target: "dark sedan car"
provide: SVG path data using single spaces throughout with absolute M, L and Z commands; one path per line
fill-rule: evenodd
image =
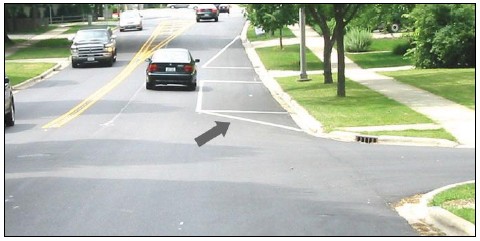
M 196 63 L 201 61 L 198 59 L 193 59 L 189 50 L 181 48 L 163 48 L 155 51 L 151 58 L 147 59 L 148 65 L 146 72 L 146 89 L 154 89 L 158 85 L 167 85 L 171 84 L 188 86 L 190 90 L 195 90 L 197 85 L 197 72 Z
M 10 84 L 9 78 L 5 76 L 4 89 L 4 103 L 5 107 L 4 118 L 4 124 L 7 126 L 13 126 L 15 123 L 15 109 L 14 98 L 12 92 L 12 88 Z

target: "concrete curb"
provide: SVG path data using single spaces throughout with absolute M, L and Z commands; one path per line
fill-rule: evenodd
M 13 90 L 19 90 L 27 88 L 41 81 L 50 76 L 56 71 L 58 71 L 62 69 L 68 65 L 69 63 L 68 59 L 62 62 L 58 62 L 56 65 L 39 75 L 22 82 L 16 85 L 12 86 Z
M 475 180 L 469 181 L 450 185 L 437 189 L 426 194 L 422 196 L 420 203 L 427 208 L 427 215 L 425 221 L 439 228 L 449 236 L 475 236 L 475 225 L 469 222 L 464 219 L 459 217 L 440 207 L 435 206 L 429 207 L 428 204 L 433 198 L 437 194 L 451 188 L 464 184 L 475 183 Z
M 351 142 L 357 141 L 357 136 L 366 136 L 355 132 L 333 131 L 329 133 L 325 133 L 323 129 L 322 124 L 309 114 L 307 110 L 300 105 L 289 95 L 285 92 L 283 90 L 274 78 L 268 73 L 253 46 L 247 39 L 246 34 L 250 22 L 247 21 L 242 31 L 241 36 L 242 43 L 251 62 L 256 72 L 259 76 L 261 80 L 280 105 L 286 109 L 299 127 L 307 133 L 314 136 L 332 139 L 340 141 Z M 387 136 L 372 136 L 379 139 L 376 143 L 382 144 L 397 145 L 424 146 L 453 147 L 461 147 L 458 143 L 442 139 L 409 137 Z M 298 70 L 298 76 L 300 74 Z

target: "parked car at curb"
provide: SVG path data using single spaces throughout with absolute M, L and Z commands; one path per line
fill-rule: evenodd
M 146 70 L 146 89 L 155 89 L 159 85 L 170 85 L 170 84 L 187 86 L 191 90 L 195 90 L 197 85 L 197 69 L 196 64 L 201 60 L 193 58 L 189 50 L 181 48 L 164 48 L 155 51 L 151 57 L 146 60 L 149 63 Z
M 215 5 L 213 4 L 201 4 L 203 5 L 199 5 L 196 10 L 196 21 L 199 22 L 201 21 L 199 20 L 207 20 L 212 19 L 216 22 L 218 22 L 219 11 Z
M 15 122 L 15 108 L 14 97 L 12 91 L 12 87 L 11 87 L 9 78 L 5 75 L 4 90 L 4 104 L 5 108 L 4 117 L 4 124 L 7 126 L 14 126 Z
M 78 30 L 74 37 L 68 39 L 72 41 L 71 50 L 71 57 L 72 67 L 76 68 L 83 64 L 90 63 L 100 63 L 110 67 L 116 60 L 117 55 L 116 42 L 116 36 L 114 35 L 109 27 L 94 27 Z
M 140 30 L 140 32 L 143 28 L 142 17 L 143 17 L 139 12 L 135 10 L 130 10 L 132 11 L 127 11 L 123 12 L 120 14 L 119 25 L 120 32 L 122 32 L 128 29 L 133 29 Z

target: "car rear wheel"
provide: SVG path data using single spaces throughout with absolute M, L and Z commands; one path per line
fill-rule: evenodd
M 146 88 L 147 90 L 151 90 L 155 89 L 155 85 L 154 85 L 150 83 L 146 83 Z
M 5 125 L 8 126 L 14 126 L 15 122 L 15 110 L 13 102 L 13 99 L 12 102 L 12 106 L 11 104 L 10 109 L 9 113 L 8 113 L 4 116 L 5 120 Z
M 216 23 L 217 21 L 218 23 L 218 17 L 217 17 L 214 19 Z
M 188 86 L 188 88 L 190 91 L 195 91 L 197 87 L 197 84 L 195 83 L 191 84 Z

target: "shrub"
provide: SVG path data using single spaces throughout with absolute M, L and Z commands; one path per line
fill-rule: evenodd
M 475 4 L 418 4 L 411 15 L 415 20 L 415 47 L 412 51 L 416 66 L 422 68 L 440 68 L 463 67 L 475 67 Z
M 348 52 L 363 52 L 368 51 L 368 49 L 372 43 L 372 37 L 370 31 L 366 29 L 355 28 L 351 28 L 347 33 L 344 40 L 345 50 Z
M 394 46 L 393 51 L 394 54 L 397 55 L 401 55 L 401 56 L 405 55 L 407 51 L 411 48 L 412 48 L 412 45 L 410 41 L 405 42 L 401 43 L 400 43 Z

